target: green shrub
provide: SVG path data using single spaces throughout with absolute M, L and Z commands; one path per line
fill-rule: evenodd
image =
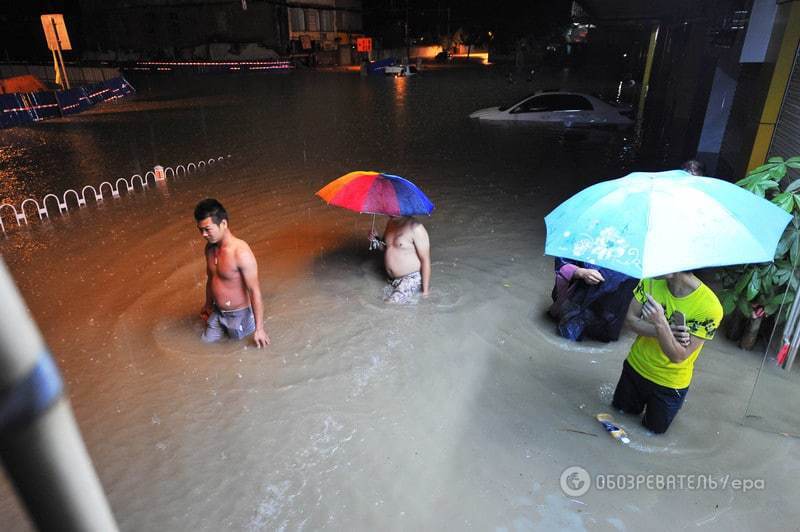
M 761 307 L 766 316 L 774 315 L 785 302 L 779 321 L 785 319 L 798 288 L 798 278 L 793 273 L 793 266 L 798 264 L 798 257 L 800 253 L 800 179 L 791 180 L 787 174 L 789 169 L 800 169 L 800 157 L 793 157 L 785 160 L 781 157 L 771 157 L 767 163 L 749 172 L 746 177 L 735 183 L 761 197 L 766 198 L 794 216 L 777 245 L 774 262 L 736 266 L 722 269 L 720 273 L 723 289 L 721 293 L 721 301 L 726 315 L 736 310 L 748 318 L 756 308 Z

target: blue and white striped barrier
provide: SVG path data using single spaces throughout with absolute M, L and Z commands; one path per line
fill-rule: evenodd
M 0 95 L 0 128 L 6 128 L 51 118 L 59 117 L 80 112 L 102 102 L 118 99 L 134 93 L 136 89 L 122 76 L 82 87 L 77 87 L 69 90 L 6 94 Z

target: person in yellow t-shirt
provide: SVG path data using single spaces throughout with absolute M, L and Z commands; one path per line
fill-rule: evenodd
M 638 335 L 623 365 L 622 373 L 614 393 L 613 406 L 627 413 L 637 415 L 643 412 L 642 424 L 653 433 L 664 433 L 682 406 L 691 381 L 695 362 L 705 341 L 712 339 L 723 315 L 721 304 L 713 291 L 690 272 L 679 272 L 640 281 L 634 290 L 634 297 L 627 311 L 626 322 Z M 677 316 L 676 311 L 685 317 L 685 325 L 671 323 L 670 319 Z

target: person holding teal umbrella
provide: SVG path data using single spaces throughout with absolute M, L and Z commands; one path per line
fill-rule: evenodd
M 722 307 L 714 292 L 690 272 L 679 272 L 640 281 L 636 288 L 626 316 L 626 323 L 638 335 L 623 365 L 612 403 L 615 408 L 634 415 L 644 414 L 642 424 L 649 430 L 656 434 L 666 432 L 684 402 L 693 375 L 694 363 L 698 357 L 705 341 L 713 339 L 723 315 Z
M 654 433 L 664 433 L 682 406 L 693 374 L 694 364 L 705 341 L 712 339 L 722 317 L 722 308 L 715 294 L 691 272 L 697 269 L 715 266 L 773 261 L 779 239 L 792 216 L 769 201 L 731 183 L 717 179 L 692 175 L 691 171 L 675 170 L 666 172 L 635 172 L 625 177 L 596 184 L 581 191 L 554 209 L 545 219 L 547 230 L 545 254 L 587 262 L 642 279 L 635 288 L 625 321 L 638 335 L 624 364 L 613 402 L 615 407 L 632 414 L 644 413 L 643 424 Z
M 560 336 L 575 341 L 580 341 L 585 337 L 605 342 L 616 341 L 619 337 L 632 296 L 632 291 L 639 280 L 613 270 L 582 261 L 559 257 L 555 257 L 555 281 L 552 295 L 553 303 L 547 312 L 557 321 L 556 330 Z M 700 176 L 705 175 L 705 165 L 699 160 L 692 159 L 684 162 L 680 169 L 691 175 Z

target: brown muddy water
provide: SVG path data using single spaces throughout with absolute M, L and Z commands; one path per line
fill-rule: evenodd
M 707 346 L 689 402 L 666 437 L 649 436 L 632 418 L 622 418 L 633 442 L 619 447 L 592 418 L 607 409 L 631 336 L 614 344 L 570 343 L 556 337 L 544 316 L 552 281 L 552 260 L 544 255 L 544 215 L 566 197 L 588 184 L 638 169 L 628 133 L 529 126 L 486 126 L 466 118 L 475 109 L 515 100 L 541 87 L 598 88 L 571 76 L 512 84 L 490 68 L 428 72 L 413 78 L 362 78 L 353 74 L 301 72 L 273 75 L 132 77 L 137 97 L 70 118 L 0 132 L 0 199 L 12 202 L 169 166 L 224 156 L 225 163 L 131 193 L 18 229 L 6 212 L 0 249 L 61 368 L 80 427 L 122 530 L 619 530 L 697 528 L 728 529 L 796 526 L 797 445 L 791 441 L 739 426 L 759 360 L 729 356 L 722 343 Z M 432 238 L 432 296 L 412 306 L 390 307 L 381 302 L 385 284 L 379 256 L 366 250 L 371 218 L 324 205 L 313 192 L 352 169 L 385 171 L 414 180 L 437 205 L 432 217 L 423 220 Z M 270 348 L 261 351 L 242 341 L 202 346 L 198 314 L 204 297 L 203 243 L 191 217 L 195 202 L 210 195 L 228 207 L 232 232 L 249 242 L 258 260 Z M 579 464 L 594 474 L 700 473 L 768 478 L 767 490 L 593 490 L 580 498 L 566 496 L 558 485 L 562 470 Z M 0 519 L 5 530 L 30 530 L 7 480 L 0 484 Z

